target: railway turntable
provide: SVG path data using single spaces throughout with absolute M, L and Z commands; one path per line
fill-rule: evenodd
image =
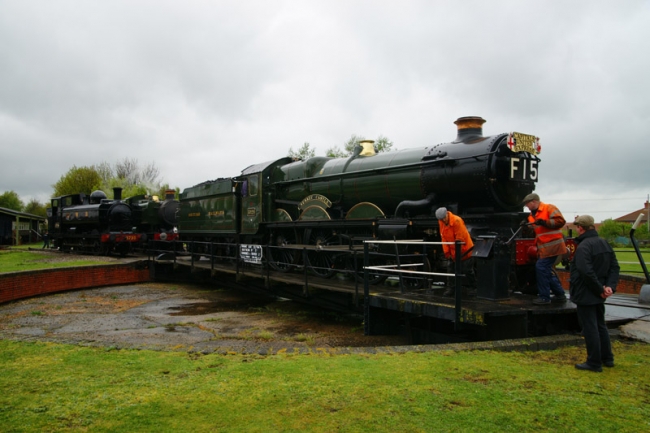
M 445 287 L 439 284 L 424 288 L 403 290 L 396 277 L 389 277 L 382 284 L 370 285 L 364 290 L 364 282 L 343 274 L 327 279 L 312 275 L 308 272 L 298 273 L 279 272 L 268 267 L 257 265 L 219 262 L 204 258 L 180 257 L 163 257 L 152 265 L 155 280 L 191 280 L 216 282 L 220 285 L 276 296 L 337 311 L 363 315 L 365 335 L 407 334 L 413 344 L 500 340 L 579 332 L 575 304 L 566 301 L 540 306 L 531 303 L 535 296 L 513 292 L 505 299 L 491 300 L 474 297 L 463 297 L 456 299 L 442 296 Z

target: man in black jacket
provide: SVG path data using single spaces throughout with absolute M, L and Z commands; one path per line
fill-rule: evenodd
M 574 223 L 577 227 L 579 235 L 575 240 L 578 244 L 570 268 L 570 291 L 571 301 L 577 305 L 577 314 L 582 325 L 587 351 L 587 362 L 574 365 L 577 369 L 602 372 L 602 365 L 613 367 L 614 361 L 609 334 L 605 321 L 605 300 L 616 291 L 620 268 L 614 252 L 607 242 L 599 237 L 595 229 L 593 217 L 587 215 L 577 216 Z

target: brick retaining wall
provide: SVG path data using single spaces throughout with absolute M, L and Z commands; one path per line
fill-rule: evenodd
M 617 294 L 633 294 L 638 295 L 640 292 L 642 286 L 647 283 L 645 278 L 626 275 L 620 275 L 619 282 L 617 288 Z M 565 290 L 569 290 L 569 273 L 570 272 L 558 269 L 557 273 L 561 283 Z
M 71 290 L 113 285 L 127 284 L 147 282 L 151 280 L 148 261 L 144 260 L 135 262 L 105 265 L 98 265 L 68 268 L 51 269 L 8 273 L 0 274 L 0 303 L 41 295 Z
M 147 282 L 152 280 L 150 273 L 148 260 L 127 263 L 41 270 L 0 274 L 0 303 L 46 294 L 78 289 L 115 285 Z M 638 295 L 641 288 L 646 282 L 644 278 L 624 275 L 620 277 L 617 293 L 632 294 Z M 569 272 L 562 270 L 558 270 L 558 275 L 563 286 L 567 291 L 569 287 Z

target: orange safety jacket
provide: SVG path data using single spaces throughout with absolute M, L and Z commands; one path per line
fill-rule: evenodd
M 461 260 L 466 260 L 472 257 L 470 253 L 474 246 L 474 244 L 467 230 L 464 222 L 461 217 L 454 215 L 452 212 L 448 211 L 448 224 L 445 224 L 443 220 L 439 220 L 439 228 L 442 242 L 454 242 L 457 240 L 464 243 L 461 246 Z M 451 245 L 443 244 L 443 251 L 446 258 L 450 257 L 455 260 L 455 245 Z
M 567 249 L 561 229 L 565 225 L 566 221 L 557 207 L 553 205 L 539 202 L 540 204 L 534 216 L 532 213 L 528 216 L 528 221 L 534 224 L 535 220 L 542 219 L 546 221 L 549 227 L 534 225 L 534 229 L 536 236 L 537 250 L 539 258 L 544 258 L 558 256 L 566 253 Z

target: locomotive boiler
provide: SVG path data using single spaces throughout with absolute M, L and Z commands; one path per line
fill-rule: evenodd
M 442 205 L 463 217 L 477 247 L 474 254 L 485 260 L 484 269 L 479 269 L 490 285 L 524 291 L 531 283 L 526 276 L 532 263 L 531 244 L 517 230 L 524 216 L 521 203 L 524 197 L 535 189 L 538 173 L 540 145 L 536 136 L 513 132 L 484 137 L 482 133 L 483 118 L 464 117 L 457 120 L 457 136 L 453 141 L 377 154 L 371 141 L 363 141 L 349 158 L 316 157 L 296 162 L 287 157 L 247 167 L 239 176 L 208 181 L 184 190 L 181 195 L 179 230 L 183 241 L 200 241 L 230 245 L 234 243 L 267 247 L 268 263 L 277 270 L 288 271 L 302 264 L 319 277 L 329 277 L 343 271 L 360 272 L 359 262 L 354 257 L 365 241 L 383 239 L 440 240 L 435 210 Z M 438 269 L 441 255 L 439 249 L 410 246 L 404 252 L 413 257 L 427 270 Z M 388 263 L 392 260 L 377 245 L 373 264 Z M 491 287 L 488 297 L 503 297 Z M 385 276 L 373 275 L 373 282 L 380 282 Z M 207 252 L 205 245 L 193 247 Z M 307 253 L 298 254 L 301 247 Z

